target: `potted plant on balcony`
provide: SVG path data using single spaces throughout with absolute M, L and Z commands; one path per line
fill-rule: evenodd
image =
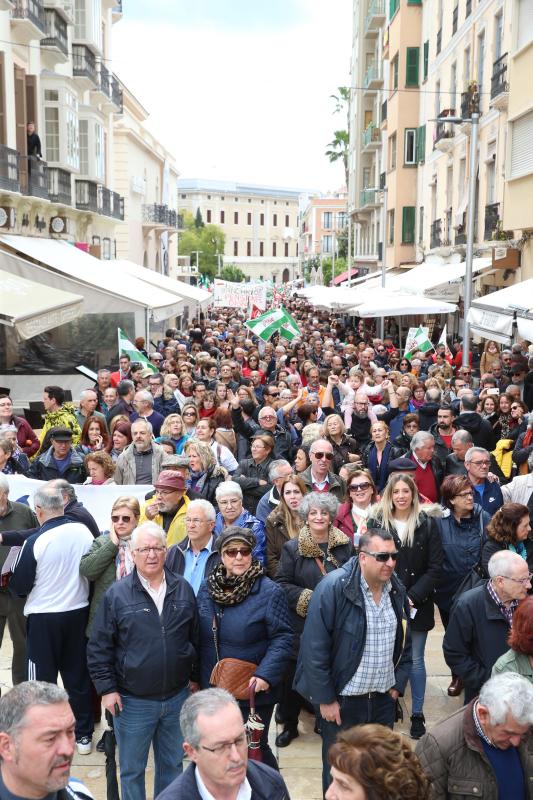
M 519 267 L 521 262 L 521 256 L 520 249 L 516 247 L 507 247 L 504 245 L 493 247 L 492 256 L 492 267 L 498 269 L 515 269 Z M 502 220 L 498 220 L 491 237 L 493 241 L 503 243 L 513 241 L 513 230 L 504 230 Z

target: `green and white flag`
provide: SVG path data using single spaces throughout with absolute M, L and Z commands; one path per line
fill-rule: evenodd
M 254 334 L 264 341 L 268 341 L 273 334 L 279 331 L 281 336 L 290 341 L 299 336 L 301 336 L 301 332 L 296 322 L 282 305 L 279 308 L 261 315 L 253 319 L 246 320 L 245 324 Z
M 155 373 L 159 371 L 157 367 L 142 353 L 139 351 L 120 328 L 118 328 L 118 343 L 119 359 L 121 355 L 128 355 L 132 362 L 142 363 L 145 368 L 150 369 Z
M 405 358 L 410 361 L 412 358 L 415 352 L 420 352 L 424 353 L 430 350 L 434 349 L 432 344 L 427 335 L 428 329 L 426 328 L 420 327 L 417 329 L 410 329 L 406 343 L 406 347 Z

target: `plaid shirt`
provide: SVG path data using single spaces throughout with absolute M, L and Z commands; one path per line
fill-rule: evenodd
M 489 580 L 487 584 L 487 588 L 490 596 L 497 606 L 500 612 L 506 620 L 509 626 L 512 627 L 513 615 L 519 603 L 519 600 L 514 600 L 506 607 L 499 598 L 495 590 L 491 580 Z
M 341 693 L 343 695 L 360 695 L 375 691 L 385 693 L 395 684 L 393 657 L 397 625 L 397 620 L 390 597 L 391 585 L 389 580 L 383 587 L 379 606 L 375 603 L 372 593 L 364 577 L 361 575 L 360 582 L 365 605 L 366 617 L 366 639 L 360 663 L 354 675 L 346 685 Z

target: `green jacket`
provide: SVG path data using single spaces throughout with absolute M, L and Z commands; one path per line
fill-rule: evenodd
M 497 660 L 492 669 L 492 676 L 505 672 L 514 672 L 526 678 L 533 683 L 533 666 L 528 656 L 510 649 Z
M 106 533 L 94 540 L 90 550 L 82 558 L 80 564 L 80 574 L 93 582 L 93 592 L 89 612 L 89 618 L 86 632 L 89 637 L 96 612 L 106 591 L 116 581 L 116 557 L 118 553 L 118 548 Z

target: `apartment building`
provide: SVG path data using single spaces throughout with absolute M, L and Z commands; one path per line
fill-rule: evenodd
M 149 113 L 127 88 L 123 86 L 123 113 L 116 117 L 114 127 L 114 158 L 113 167 L 114 185 L 117 191 L 125 197 L 127 213 L 124 225 L 119 226 L 116 233 L 117 258 L 128 260 L 166 275 L 176 276 L 178 225 L 180 218 L 177 212 L 177 187 L 178 171 L 173 157 L 147 129 L 145 124 Z
M 224 264 L 231 264 L 240 268 L 248 279 L 283 282 L 292 281 L 298 277 L 299 200 L 301 192 L 297 190 L 225 181 L 180 178 L 178 182 L 178 207 L 180 212 L 187 211 L 194 215 L 200 209 L 204 223 L 218 225 L 225 234 Z
M 506 6 L 506 13 L 510 19 L 509 51 L 505 63 L 508 69 L 508 82 L 505 87 L 508 94 L 508 130 L 506 152 L 507 160 L 503 212 L 503 229 L 512 231 L 514 239 L 523 239 L 523 246 L 521 254 L 521 279 L 533 278 L 533 246 L 531 237 L 533 232 L 533 211 L 531 199 L 533 195 L 533 94 L 531 90 L 531 81 L 533 74 L 533 4 L 527 0 L 511 0 Z
M 346 232 L 347 222 L 347 192 L 339 192 L 325 197 L 311 197 L 300 216 L 300 246 L 299 250 L 302 262 L 304 266 L 312 260 L 327 258 L 331 259 L 338 251 L 338 236 Z
M 111 69 L 112 26 L 122 17 L 122 4 L 107 0 L 4 0 L 0 5 L 0 38 L 3 42 L 0 54 L 0 232 L 33 236 L 64 238 L 82 245 L 103 258 L 114 258 L 116 243 L 115 231 L 124 218 L 124 201 L 113 185 L 114 119 L 123 111 L 123 94 L 121 85 Z M 42 146 L 42 159 L 30 158 L 27 151 L 27 125 L 34 121 Z

